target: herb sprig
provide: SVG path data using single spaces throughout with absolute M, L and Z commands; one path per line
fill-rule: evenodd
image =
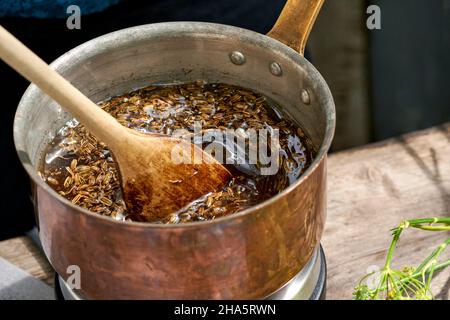
M 369 277 L 374 276 L 375 272 L 369 273 L 361 279 L 353 294 L 356 300 L 408 300 L 412 299 L 423 300 L 429 300 L 434 298 L 430 288 L 434 273 L 447 267 L 450 265 L 450 259 L 439 263 L 439 258 L 444 251 L 450 244 L 450 238 L 441 243 L 418 267 L 404 267 L 402 270 L 392 269 L 391 264 L 397 244 L 404 229 L 412 228 L 434 232 L 450 230 L 450 218 L 446 217 L 439 218 L 427 218 L 408 220 L 404 221 L 396 228 L 392 229 L 393 238 L 388 251 L 384 267 L 379 272 L 379 277 L 376 282 L 376 286 L 371 287 L 366 283 Z

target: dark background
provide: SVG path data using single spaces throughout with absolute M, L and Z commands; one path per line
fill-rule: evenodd
M 309 46 L 313 62 L 329 84 L 334 96 L 337 110 L 337 127 L 333 150 L 337 151 L 450 121 L 450 0 L 341 0 L 337 1 L 327 0 L 321 12 L 311 35 Z M 199 0 L 163 0 L 141 1 L 124 0 L 100 13 L 84 15 L 82 6 L 81 30 L 67 30 L 66 19 L 48 19 L 0 17 L 0 23 L 44 59 L 49 62 L 81 43 L 105 33 L 131 26 L 148 23 L 183 20 L 217 22 L 246 28 L 262 33 L 269 31 L 283 7 L 284 0 L 231 0 L 221 1 Z M 15 109 L 28 83 L 0 61 L 0 81 L 2 109 L 0 132 L 0 163 L 2 170 L 0 185 L 0 240 L 20 234 L 32 227 L 34 221 L 29 193 L 28 179 L 17 158 L 12 136 L 12 128 Z M 380 6 L 382 14 L 382 30 L 369 31 L 366 27 L 366 7 L 372 3 Z
M 383 27 L 379 32 L 371 32 L 371 46 L 372 92 L 374 135 L 376 140 L 394 136 L 407 132 L 428 127 L 450 120 L 450 0 L 378 0 L 372 2 L 382 7 Z

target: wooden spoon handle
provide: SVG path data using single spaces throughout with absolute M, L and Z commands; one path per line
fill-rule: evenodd
M 288 0 L 283 9 L 279 17 L 271 31 L 267 35 L 282 42 L 297 51 L 303 56 L 306 44 L 306 43 L 317 16 L 323 4 L 324 0 Z
M 0 58 L 28 80 L 34 83 L 43 91 L 51 97 L 76 118 L 93 134 L 99 139 L 109 145 L 121 136 L 125 130 L 113 117 L 99 107 L 76 88 L 51 68 L 41 59 L 11 34 L 0 25 Z

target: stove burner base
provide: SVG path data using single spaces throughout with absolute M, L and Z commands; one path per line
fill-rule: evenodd
M 326 296 L 326 281 L 327 269 L 325 256 L 321 245 L 309 262 L 296 276 L 283 286 L 272 294 L 265 298 L 267 300 L 325 300 Z M 55 277 L 55 293 L 58 300 L 83 300 L 80 296 L 70 288 L 63 278 L 56 274 Z

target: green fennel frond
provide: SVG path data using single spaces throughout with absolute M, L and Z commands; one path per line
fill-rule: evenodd
M 392 269 L 391 264 L 396 246 L 400 238 L 401 233 L 408 228 L 414 228 L 429 231 L 446 231 L 450 230 L 450 218 L 429 218 L 408 220 L 404 221 L 397 227 L 391 230 L 393 238 L 387 253 L 385 265 L 380 271 L 370 273 L 364 276 L 354 290 L 353 295 L 355 300 L 430 300 L 434 298 L 430 288 L 432 279 L 435 271 L 448 267 L 450 264 L 450 260 L 439 262 L 439 258 L 442 253 L 450 243 L 450 238 L 441 243 L 418 267 L 407 266 L 400 270 Z M 369 284 L 369 279 L 374 279 L 377 279 Z

